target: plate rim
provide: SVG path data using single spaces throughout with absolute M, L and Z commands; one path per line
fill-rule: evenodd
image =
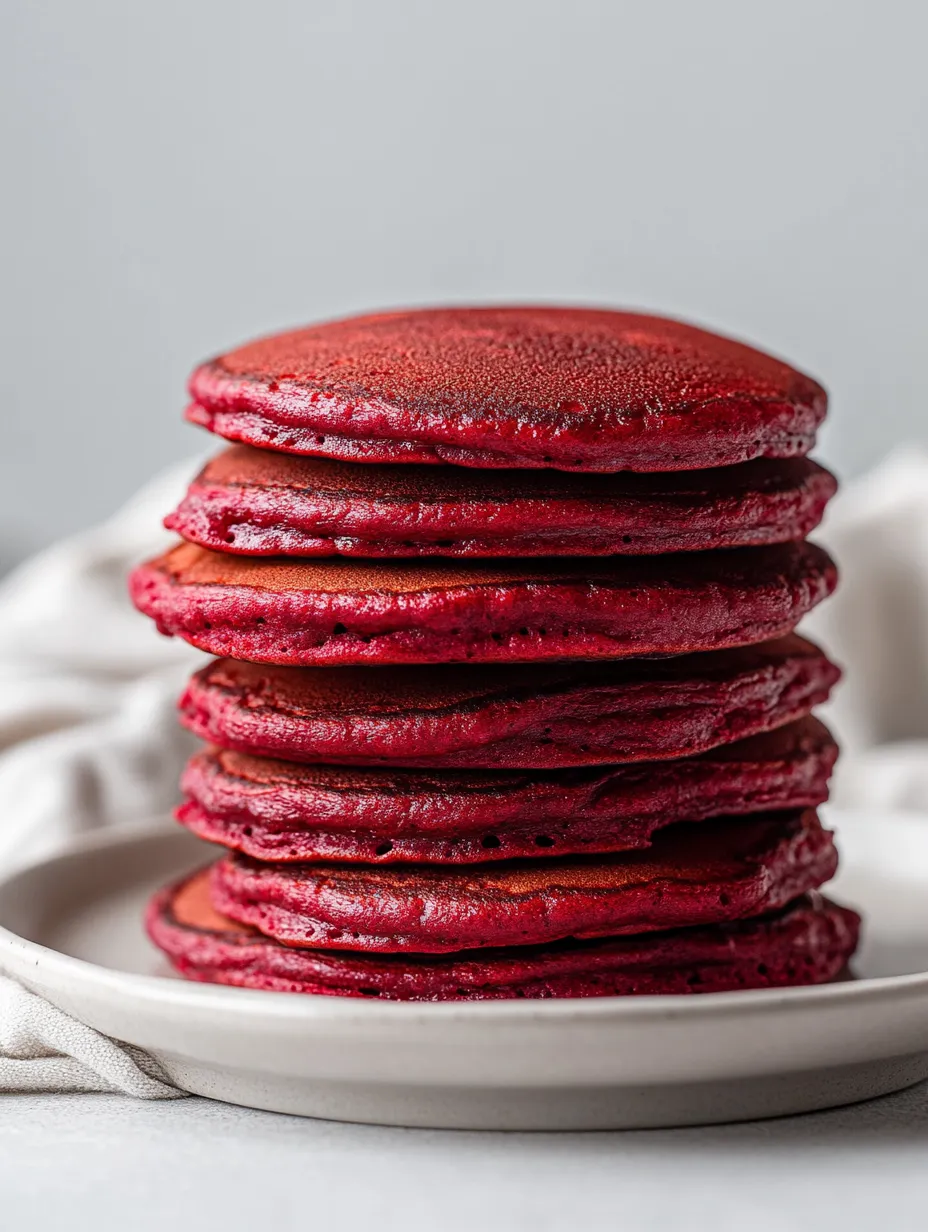
M 319 994 L 291 994 L 267 990 L 253 990 L 118 970 L 64 953 L 16 933 L 0 921 L 0 964 L 15 978 L 28 980 L 28 967 L 79 982 L 82 987 L 131 994 L 144 1003 L 157 1002 L 162 1009 L 197 1010 L 222 1013 L 235 1020 L 259 1016 L 296 1023 L 370 1028 L 474 1022 L 547 1027 L 554 1021 L 595 1023 L 601 1020 L 639 1022 L 726 1017 L 738 1013 L 768 1013 L 867 1003 L 894 995 L 905 1000 L 928 993 L 928 971 L 865 978 L 839 983 L 794 988 L 738 990 L 691 997 L 657 995 L 500 1001 L 416 1002 L 370 1000 Z M 16 866 L 0 878 L 0 901 L 22 879 L 94 851 L 139 846 L 159 841 L 183 840 L 184 832 L 173 830 L 167 816 L 153 821 L 115 826 L 71 838 L 43 856 Z M 928 820 L 915 810 L 883 810 L 895 817 Z

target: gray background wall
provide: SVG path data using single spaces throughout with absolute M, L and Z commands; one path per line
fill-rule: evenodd
M 0 7 L 0 112 L 2 116 L 0 561 L 105 515 L 157 468 L 204 445 L 180 420 L 185 376 L 196 360 L 256 333 L 362 308 L 445 300 L 562 299 L 642 306 L 687 316 L 766 345 L 822 377 L 832 391 L 834 414 L 821 453 L 846 474 L 873 462 L 897 441 L 928 438 L 928 138 L 928 4 L 834 0 L 623 2 L 471 0 L 464 4 L 402 0 L 157 0 L 6 0 Z

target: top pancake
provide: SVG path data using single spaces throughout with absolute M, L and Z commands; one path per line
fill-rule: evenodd
M 785 363 L 743 344 L 677 321 L 627 312 L 551 306 L 485 306 L 391 312 L 326 323 L 255 341 L 205 363 L 191 377 L 189 418 L 228 438 L 289 452 L 368 462 L 452 463 L 480 467 L 538 467 L 609 472 L 690 470 L 737 463 L 760 457 L 794 458 L 810 451 L 828 402 L 822 386 Z
M 287 455 L 238 445 L 213 458 L 194 480 L 180 505 L 164 522 L 185 538 L 214 550 L 253 555 L 449 556 L 516 557 L 543 555 L 639 555 L 778 543 L 804 538 L 817 524 L 837 485 L 832 475 L 807 459 L 759 460 L 732 467 L 659 475 L 576 475 L 549 471 L 471 470 L 446 466 L 361 465 Z

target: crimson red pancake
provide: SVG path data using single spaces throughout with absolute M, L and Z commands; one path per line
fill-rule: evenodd
M 460 869 L 425 865 L 361 866 L 353 864 L 266 864 L 232 853 L 213 866 L 210 883 L 211 902 L 218 912 L 286 944 L 374 952 L 444 953 L 488 947 L 545 944 L 562 939 L 625 935 L 728 922 L 779 909 L 833 877 L 838 860 L 830 832 L 823 829 L 813 810 L 672 826 L 658 832 L 647 850 L 543 861 L 512 861 Z
M 230 439 L 289 452 L 368 462 L 452 463 L 478 467 L 542 467 L 609 472 L 693 470 L 766 457 L 792 458 L 809 453 L 826 410 L 827 394 L 813 379 L 753 348 L 684 323 L 630 312 L 551 306 L 485 306 L 388 312 L 321 324 L 252 342 L 202 365 L 191 377 L 189 418 Z
M 207 463 L 165 525 L 190 541 L 215 550 L 254 555 L 397 557 L 525 557 L 543 555 L 640 555 L 779 543 L 804 538 L 816 527 L 837 485 L 832 475 L 808 459 L 762 460 L 714 470 L 656 475 L 575 475 L 547 471 L 478 471 L 452 467 L 359 465 L 275 453 L 236 445 Z
M 647 846 L 654 831 L 675 822 L 815 806 L 827 800 L 828 782 L 839 750 L 825 726 L 811 716 L 787 727 L 694 757 L 665 762 L 550 772 L 458 771 L 427 772 L 298 765 L 215 748 L 199 751 L 190 761 L 181 780 L 187 798 L 176 813 L 179 821 L 199 836 L 259 859 L 280 862 L 328 860 L 375 863 L 472 863 L 491 860 L 623 850 Z
M 207 870 L 158 893 L 149 907 L 146 923 L 153 942 L 166 953 L 179 972 L 190 979 L 262 990 L 424 1001 L 700 993 L 828 982 L 841 974 L 856 947 L 859 927 L 857 915 L 813 893 L 796 901 L 780 913 L 746 921 L 639 936 L 440 956 L 376 955 L 296 948 L 275 942 L 216 913 L 209 902 Z
M 179 704 L 182 723 L 198 735 L 221 747 L 298 762 L 422 767 L 549 768 L 655 760 L 689 756 L 792 722 L 826 699 L 841 673 L 814 644 L 793 635 L 758 647 L 657 660 L 535 665 L 309 669 L 263 667 L 230 659 L 215 660 L 193 676 Z
M 166 633 L 174 634 L 211 653 L 255 662 L 305 666 L 376 663 L 535 662 L 554 659 L 668 655 L 752 644 L 785 634 L 836 587 L 834 563 L 820 547 L 802 542 L 765 547 L 643 558 L 582 558 L 508 562 L 367 562 L 350 560 L 300 561 L 281 557 L 258 560 L 218 553 L 185 543 L 135 571 L 130 582 L 134 603 Z

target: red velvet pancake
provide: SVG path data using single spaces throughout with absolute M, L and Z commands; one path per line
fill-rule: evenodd
M 790 723 L 826 699 L 841 673 L 816 646 L 794 635 L 757 647 L 670 659 L 539 665 L 313 669 L 270 668 L 228 659 L 214 661 L 193 676 L 180 703 L 181 721 L 196 734 L 222 747 L 296 762 L 430 767 L 545 768 L 654 760 L 688 756 Z
M 836 870 L 837 856 L 830 833 L 822 828 L 813 810 L 672 826 L 659 831 L 647 850 L 542 861 L 512 861 L 458 869 L 434 865 L 266 864 L 232 853 L 212 867 L 210 895 L 216 911 L 286 944 L 362 951 L 436 953 L 501 946 L 546 944 L 561 939 L 624 935 L 727 922 L 773 911 L 829 880 Z
M 825 725 L 810 717 L 780 729 L 699 756 L 664 762 L 554 772 L 456 771 L 429 772 L 300 765 L 211 748 L 193 755 L 181 782 L 188 797 L 177 813 L 179 821 L 200 836 L 260 859 L 279 862 L 329 860 L 348 862 L 468 863 L 525 857 L 614 851 L 648 846 L 654 830 L 679 821 L 815 806 L 826 800 L 837 748 Z
M 189 418 L 231 439 L 289 452 L 368 462 L 447 462 L 476 467 L 548 467 L 605 472 L 691 470 L 767 457 L 794 457 L 808 453 L 826 410 L 826 393 L 815 381 L 773 358 L 743 344 L 676 321 L 627 312 L 551 306 L 490 306 L 402 311 L 329 322 L 249 343 L 202 366 L 192 376 Z
M 542 555 L 638 555 L 777 543 L 804 538 L 818 524 L 837 483 L 827 471 L 806 459 L 760 460 L 733 467 L 659 475 L 574 475 L 547 471 L 479 471 L 450 467 L 356 465 L 235 446 L 208 462 L 165 524 L 189 540 L 215 550 L 255 555 L 395 557 L 524 557 Z
M 134 571 L 131 582 L 133 600 L 165 633 L 175 634 L 210 653 L 258 662 L 305 666 L 374 663 L 532 662 L 568 658 L 600 658 L 681 653 L 757 643 L 786 633 L 836 586 L 836 569 L 825 551 L 808 543 L 640 558 L 567 558 L 505 562 L 368 562 L 349 560 L 300 561 L 284 558 L 257 560 L 214 552 L 186 543 Z
M 797 900 L 780 913 L 746 921 L 632 937 L 558 943 L 548 946 L 457 954 L 449 957 L 374 955 L 283 946 L 214 912 L 208 898 L 207 869 L 186 881 L 159 892 L 149 907 L 146 924 L 151 938 L 186 978 L 263 990 L 425 1001 L 696 993 L 829 982 L 840 975 L 857 946 L 859 917 L 814 893 Z

